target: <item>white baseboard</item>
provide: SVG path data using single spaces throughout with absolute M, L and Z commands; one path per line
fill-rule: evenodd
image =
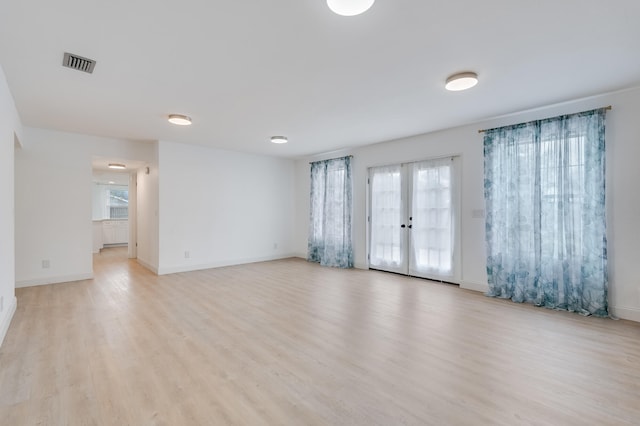
M 221 267 L 238 265 L 284 259 L 294 257 L 298 257 L 290 253 L 277 255 L 260 257 L 217 261 L 204 264 L 186 265 L 178 265 L 166 267 L 159 267 L 157 274 L 162 275 L 208 269 Z
M 610 306 L 610 311 L 612 315 L 618 318 L 638 322 L 640 322 L 640 309 L 636 308 L 620 306 Z M 488 292 L 488 285 L 486 284 L 476 283 L 467 281 L 463 281 L 460 286 L 460 287 L 464 289 L 486 293 Z
M 52 284 L 85 280 L 93 279 L 93 273 L 88 273 L 84 274 L 78 274 L 74 275 L 53 277 L 49 277 L 27 280 L 16 281 L 15 286 L 16 288 L 20 288 Z
M 367 262 L 359 263 L 360 262 L 355 262 L 354 264 L 354 268 L 359 269 L 368 270 L 369 266 Z M 300 258 L 306 260 L 307 260 L 307 253 L 303 253 L 297 252 L 288 257 L 293 257 Z
M 484 283 L 479 283 L 468 281 L 464 281 L 464 280 L 460 282 L 460 288 L 479 292 L 483 293 L 487 293 L 489 289 L 488 288 L 488 284 Z
M 640 322 L 640 309 L 636 308 L 617 306 L 612 306 L 610 310 L 613 315 L 621 319 L 632 320 L 630 321 Z
M 15 313 L 17 306 L 17 300 L 15 296 L 9 300 L 8 304 L 5 308 L 4 312 L 0 315 L 0 347 L 7 333 L 12 319 Z
M 355 262 L 354 264 L 354 268 L 359 269 L 368 270 L 369 268 L 369 266 L 367 262 L 359 263 L 360 262 Z
M 158 268 L 155 266 L 154 266 L 139 258 L 137 258 L 136 261 L 141 265 L 147 269 L 151 271 L 156 274 L 158 274 Z

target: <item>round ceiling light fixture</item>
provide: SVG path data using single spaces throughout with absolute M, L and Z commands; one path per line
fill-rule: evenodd
M 466 90 L 475 86 L 478 82 L 478 78 L 476 73 L 472 72 L 463 72 L 450 76 L 446 81 L 445 88 L 450 91 L 459 91 Z
M 168 117 L 168 121 L 173 124 L 184 126 L 193 124 L 191 118 L 185 115 L 177 114 L 170 114 Z
M 279 144 L 284 144 L 288 142 L 288 138 L 285 136 L 272 136 L 270 139 L 272 143 Z
M 125 164 L 117 163 L 109 163 L 108 166 L 108 168 L 113 169 L 126 169 L 126 165 Z
M 327 4 L 330 9 L 335 13 L 339 15 L 346 16 L 353 16 L 361 14 L 368 10 L 373 5 L 375 0 L 327 0 Z

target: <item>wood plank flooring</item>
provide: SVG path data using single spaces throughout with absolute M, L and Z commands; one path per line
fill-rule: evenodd
M 157 277 L 126 257 L 126 248 L 108 249 L 95 256 L 95 280 L 17 289 L 18 308 L 0 353 L 0 425 L 557 425 L 640 425 L 640 323 L 580 316 L 496 300 L 452 286 L 380 272 L 324 268 L 297 258 Z

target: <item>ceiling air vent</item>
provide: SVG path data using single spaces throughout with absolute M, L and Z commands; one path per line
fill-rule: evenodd
M 92 73 L 95 67 L 96 61 L 66 52 L 65 51 L 63 61 L 63 66 L 88 73 Z

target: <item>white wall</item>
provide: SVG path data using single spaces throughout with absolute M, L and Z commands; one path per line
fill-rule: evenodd
M 160 194 L 159 201 L 159 227 L 160 235 L 159 270 L 160 274 L 288 257 L 292 255 L 293 226 L 295 217 L 294 210 L 294 161 L 227 151 L 203 147 L 159 141 Z M 187 251 L 190 257 L 184 258 Z
M 139 170 L 136 177 L 137 183 L 137 210 L 136 214 L 137 218 L 137 258 L 139 263 L 156 273 L 158 272 L 159 262 L 159 246 L 158 248 L 159 234 L 159 191 L 158 148 L 158 142 L 154 142 L 151 146 L 151 154 L 148 167 L 148 174 L 146 168 Z
M 94 156 L 124 158 L 146 162 L 149 166 L 149 175 L 144 168 L 137 173 L 138 219 L 138 261 L 156 273 L 166 273 L 279 258 L 291 256 L 294 214 L 294 161 L 244 154 L 167 142 L 140 143 L 30 128 L 25 128 L 27 144 L 16 157 L 16 283 L 18 287 L 92 278 L 92 179 L 91 160 Z M 43 268 L 43 260 L 49 261 L 49 268 Z M 189 251 L 189 258 L 185 258 L 185 251 Z
M 23 140 L 21 123 L 3 71 L 0 66 L 0 346 L 3 341 L 16 308 L 15 287 L 15 273 L 14 260 L 15 256 L 14 243 L 14 152 L 16 139 Z
M 45 284 L 91 278 L 92 273 L 92 156 L 115 157 L 148 162 L 152 153 L 152 144 L 104 138 L 24 127 L 23 148 L 16 153 L 16 182 L 15 274 L 16 287 Z M 43 260 L 49 261 L 49 268 L 43 268 Z
M 462 162 L 462 287 L 482 291 L 487 289 L 485 262 L 484 219 L 472 218 L 473 209 L 484 209 L 483 188 L 483 137 L 478 130 L 612 105 L 614 109 L 607 114 L 607 170 L 608 229 L 610 284 L 610 303 L 613 313 L 623 318 L 640 321 L 640 287 L 636 264 L 640 254 L 640 195 L 636 185 L 640 180 L 640 168 L 637 164 L 640 156 L 640 89 L 599 96 L 503 117 L 498 119 L 399 140 L 386 142 L 361 148 L 299 160 L 296 165 L 296 187 L 297 213 L 294 249 L 299 256 L 306 257 L 309 204 L 309 161 L 353 154 L 354 202 L 354 254 L 356 267 L 366 268 L 366 170 L 372 166 L 414 161 L 446 155 L 460 154 Z

